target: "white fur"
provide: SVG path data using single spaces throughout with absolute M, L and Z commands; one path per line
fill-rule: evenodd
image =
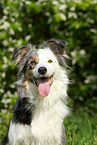
M 30 99 L 31 102 L 35 105 L 35 109 L 34 111 L 31 125 L 25 125 L 25 126 L 21 124 L 13 124 L 11 123 L 9 131 L 9 135 L 10 145 L 61 145 L 62 140 L 62 126 L 64 118 L 68 115 L 69 112 L 68 109 L 64 103 L 65 101 L 66 103 L 67 95 L 67 88 L 68 80 L 66 72 L 59 64 L 56 57 L 53 53 L 49 48 L 45 49 L 40 49 L 38 50 L 38 54 L 39 62 L 33 71 L 33 75 L 36 77 L 39 77 L 38 70 L 39 67 L 44 66 L 47 68 L 47 72 L 45 75 L 45 76 L 49 76 L 53 75 L 53 82 L 50 88 L 50 92 L 48 96 L 46 97 L 41 97 L 38 92 L 37 86 L 35 84 L 29 83 L 28 86 L 28 92 Z M 48 59 L 49 61 L 50 59 L 54 62 L 50 63 L 48 63 Z

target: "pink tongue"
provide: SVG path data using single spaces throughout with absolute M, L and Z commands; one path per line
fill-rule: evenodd
M 50 88 L 49 83 L 46 78 L 46 80 L 41 80 L 40 78 L 39 83 L 38 90 L 40 95 L 43 97 L 49 96 L 48 95 L 50 91 Z

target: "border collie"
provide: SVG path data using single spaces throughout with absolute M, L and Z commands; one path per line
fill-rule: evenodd
M 52 39 L 36 47 L 29 44 L 27 46 L 23 46 L 15 49 L 13 53 L 13 58 L 15 62 L 15 63 L 18 67 L 18 80 L 16 83 L 18 87 L 18 92 L 19 96 L 17 100 L 14 108 L 12 120 L 11 120 L 8 132 L 6 136 L 2 142 L 2 145 L 64 145 L 65 141 L 65 132 L 63 122 L 64 118 L 68 115 L 69 111 L 68 107 L 66 106 L 67 94 L 67 86 L 69 82 L 67 75 L 66 70 L 65 56 L 67 56 L 65 52 L 65 42 L 62 40 L 58 40 Z

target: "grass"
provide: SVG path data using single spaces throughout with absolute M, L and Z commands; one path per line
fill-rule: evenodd
M 86 113 L 80 112 L 82 113 L 74 114 L 73 114 L 66 118 L 64 122 L 66 131 L 66 138 L 65 145 L 97 145 L 97 115 L 90 117 Z
M 90 116 L 86 113 L 82 112 L 78 113 L 72 113 L 66 118 L 64 122 L 66 135 L 65 145 L 97 145 L 97 114 L 94 116 Z M 10 113 L 8 116 L 8 114 L 6 115 L 2 114 L 2 116 L 0 128 L 0 143 L 2 139 L 5 135 L 7 131 L 7 129 L 8 123 L 11 117 Z

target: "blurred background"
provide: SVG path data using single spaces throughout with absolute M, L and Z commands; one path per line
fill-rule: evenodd
M 78 117 L 83 123 L 83 119 L 87 116 L 87 119 L 92 120 L 90 122 L 93 129 L 97 134 L 97 1 L 95 0 L 20 0 L 22 1 L 16 0 L 1 0 L 0 3 L 0 141 L 7 131 L 8 124 L 12 116 L 13 107 L 15 102 L 17 98 L 16 85 L 12 84 L 17 80 L 17 70 L 13 63 L 12 59 L 11 61 L 13 49 L 32 42 L 33 45 L 52 38 L 58 39 L 62 39 L 66 41 L 66 52 L 69 57 L 66 61 L 70 68 L 66 68 L 71 82 L 68 89 L 69 105 L 72 109 L 72 120 L 77 122 Z M 96 133 L 95 137 L 97 142 Z

